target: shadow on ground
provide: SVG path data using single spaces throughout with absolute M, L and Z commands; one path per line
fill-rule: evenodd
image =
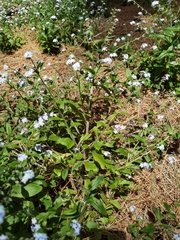
M 120 230 L 96 230 L 98 229 L 94 230 L 94 232 L 88 233 L 84 233 L 83 235 L 83 239 L 94 240 L 126 240 L 130 239 L 128 235 L 128 238 L 127 235 L 124 231 Z

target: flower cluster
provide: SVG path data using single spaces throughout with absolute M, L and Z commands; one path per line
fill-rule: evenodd
M 32 218 L 31 223 L 31 230 L 33 233 L 38 231 L 41 227 L 39 223 L 38 225 L 37 222 L 36 218 Z
M 76 236 L 80 235 L 81 227 L 81 226 L 78 221 L 74 219 L 74 220 L 71 221 L 71 226 L 74 230 L 74 235 Z
M 25 184 L 26 184 L 28 180 L 34 178 L 34 172 L 32 170 L 28 170 L 23 172 L 24 176 L 22 178 L 21 182 Z
M 2 224 L 4 220 L 5 212 L 5 210 L 3 205 L 0 205 L 0 224 Z
M 141 162 L 140 164 L 140 168 L 145 168 L 143 169 L 151 170 L 152 169 L 152 165 L 149 163 L 145 162 Z

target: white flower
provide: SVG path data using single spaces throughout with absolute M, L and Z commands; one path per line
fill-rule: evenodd
M 143 49 L 149 46 L 148 45 L 147 43 L 143 43 L 141 46 L 142 49 L 143 47 Z
M 111 57 L 114 58 L 112 57 L 116 58 L 118 56 L 117 53 L 113 52 L 115 53 L 110 53 L 109 57 Z
M 164 117 L 164 116 L 159 114 L 157 117 L 158 120 L 162 121 Z
M 127 62 L 127 61 L 129 57 L 129 56 L 130 55 L 126 54 L 121 55 L 123 56 L 123 60 L 121 61 L 126 62 Z
M 25 79 L 21 78 L 18 83 L 19 88 L 20 87 L 24 87 L 26 84 L 26 83 Z
M 74 153 L 76 153 L 80 151 L 80 149 L 76 147 L 73 148 Z
M 41 228 L 40 224 L 37 224 L 37 222 L 36 218 L 32 218 L 31 223 L 31 230 L 32 232 L 36 232 Z
M 155 45 L 153 45 L 152 48 L 154 50 L 156 50 L 158 47 Z
M 52 155 L 52 151 L 50 150 L 46 150 L 44 154 L 45 156 L 50 157 Z
M 23 153 L 21 154 L 17 154 L 18 160 L 19 162 L 23 162 L 23 161 L 28 159 L 28 155 L 27 155 Z
M 137 78 L 138 77 L 134 74 L 132 74 L 131 76 L 135 81 Z
M 136 102 L 140 104 L 141 102 L 142 104 L 142 100 L 140 99 L 136 99 Z
M 57 117 L 57 114 L 53 113 L 55 112 L 50 112 L 49 116 L 52 117 Z
M 112 63 L 112 59 L 109 57 L 102 59 L 102 62 L 110 64 Z
M 131 21 L 130 24 L 131 25 L 135 25 L 137 23 L 135 21 Z
M 21 181 L 22 183 L 26 184 L 26 182 L 30 179 L 34 178 L 34 172 L 32 170 L 28 170 L 22 173 L 24 174 L 24 175 Z
M 22 128 L 20 131 L 20 135 L 26 135 L 28 133 L 28 129 L 26 128 Z
M 180 99 L 178 99 L 177 102 L 180 103 Z
M 35 151 L 39 152 L 43 152 L 42 151 L 43 148 L 41 144 L 36 144 L 34 148 L 35 150 Z
M 71 65 L 73 65 L 71 64 L 75 62 L 75 59 L 71 58 L 66 61 L 66 65 L 69 65 L 67 66 Z
M 44 119 L 40 116 L 38 119 L 38 125 L 39 127 L 44 126 Z
M 168 158 L 170 164 L 172 164 L 176 162 L 177 160 L 171 153 Z
M 118 22 L 119 20 L 120 19 L 116 18 L 115 17 L 114 22 Z
M 103 154 L 104 156 L 108 157 L 110 154 L 110 152 L 108 151 L 104 151 Z
M 75 72 L 76 71 L 80 71 L 80 69 L 81 67 L 79 62 L 77 62 L 72 65 L 72 66 Z
M 31 53 L 33 52 L 27 51 L 24 55 L 25 58 L 27 59 L 31 59 L 33 54 Z
M 103 52 L 107 51 L 107 47 L 105 45 L 102 49 Z
M 7 71 L 9 67 L 6 65 L 4 65 L 4 70 Z
M 143 126 L 143 128 L 148 128 L 148 123 L 145 123 L 141 126 Z
M 162 151 L 164 151 L 165 147 L 162 143 L 161 145 L 158 145 L 157 148 Z
M 34 69 L 31 69 L 29 70 L 24 73 L 24 77 L 28 77 L 27 78 L 32 76 L 34 71 Z
M 159 1 L 153 1 L 151 4 L 152 7 L 154 7 L 158 5 L 159 5 Z
M 129 179 L 133 178 L 132 177 L 132 175 L 128 174 L 124 175 Z
M 130 212 L 134 212 L 136 208 L 137 207 L 133 205 L 129 207 Z
M 4 83 L 4 81 L 5 83 L 7 79 L 3 77 L 0 77 L 0 84 Z
M 3 147 L 5 144 L 2 140 L 1 138 L 0 140 L 0 147 Z
M 150 170 L 152 167 L 153 166 L 149 163 L 145 162 L 141 162 L 140 164 L 140 168 L 144 168 L 148 170 Z
M 146 78 L 150 78 L 151 76 L 152 75 L 148 72 L 144 72 L 144 77 Z
M 52 42 L 54 43 L 58 43 L 58 41 L 55 37 L 55 40 L 54 38 Z
M 155 90 L 154 95 L 158 96 L 159 95 L 159 91 L 156 91 Z
M 114 125 L 114 133 L 117 134 L 121 129 L 121 131 L 126 129 L 126 126 L 125 125 L 121 125 L 118 124 Z
M 151 141 L 155 139 L 153 138 L 155 138 L 153 134 L 149 134 L 148 137 L 150 141 L 151 139 Z
M 43 117 L 42 115 L 43 120 L 48 121 L 49 117 L 47 113 L 44 113 Z
M 27 123 L 28 121 L 29 120 L 25 117 L 21 118 L 21 120 L 22 123 Z
M 58 18 L 54 15 L 49 18 L 52 20 L 56 20 Z
M 138 15 L 141 16 L 144 14 L 142 12 L 138 12 Z

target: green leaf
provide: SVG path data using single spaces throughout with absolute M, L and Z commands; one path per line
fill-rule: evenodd
M 126 68 L 126 75 L 127 79 L 131 79 L 132 74 L 131 73 L 130 69 L 128 68 Z
M 83 161 L 80 161 L 76 162 L 72 168 L 72 171 L 76 170 L 83 165 L 84 162 Z
M 144 138 L 139 135 L 132 134 L 134 135 L 131 135 L 139 141 L 145 143 L 146 142 Z
M 86 171 L 94 171 L 96 174 L 99 170 L 96 165 L 92 162 L 85 162 L 84 164 Z
M 155 227 L 153 223 L 151 223 L 149 224 L 142 229 L 141 231 L 145 233 L 148 233 L 150 235 L 154 234 L 155 230 Z
M 22 189 L 21 185 L 13 185 L 12 187 L 12 191 L 10 195 L 10 196 L 20 198 L 24 198 L 24 196 L 22 194 Z
M 167 212 L 170 213 L 171 212 L 170 205 L 166 203 L 164 203 L 164 206 Z
M 105 162 L 106 164 L 104 157 L 100 154 L 96 153 L 98 152 L 93 151 L 92 154 L 94 160 L 100 165 L 101 169 L 105 169 Z
M 98 152 L 100 150 L 103 145 L 103 142 L 96 142 L 94 143 L 94 147 Z
M 48 195 L 46 195 L 40 199 L 41 201 L 44 205 L 46 210 L 48 210 L 51 206 L 52 208 L 52 201 L 50 196 Z
M 137 238 L 139 237 L 139 231 L 137 227 L 138 227 L 138 224 L 133 224 L 135 225 L 129 225 L 128 228 L 128 232 L 131 233 Z
M 115 200 L 110 200 L 109 202 L 115 207 L 118 209 L 121 209 L 121 207 L 119 203 Z
M 82 135 L 78 144 L 78 145 L 87 140 L 91 137 L 91 134 L 84 134 L 86 135 Z
M 167 215 L 172 219 L 175 221 L 176 221 L 176 215 L 173 213 L 168 213 Z
M 106 210 L 102 202 L 98 199 L 94 197 L 91 197 L 87 202 L 91 204 L 102 216 L 107 217 L 108 215 Z
M 68 168 L 64 169 L 62 172 L 62 176 L 63 180 L 67 180 L 66 179 L 68 175 Z
M 73 206 L 73 208 L 67 209 L 64 210 L 62 215 L 62 219 L 64 216 L 67 220 L 67 215 L 68 217 L 72 216 L 73 217 L 78 214 L 77 207 L 78 206 Z
M 158 221 L 161 221 L 163 218 L 161 211 L 157 208 L 153 207 L 153 211 Z
M 98 224 L 95 222 L 88 221 L 86 224 L 86 227 L 90 230 L 97 229 L 98 228 Z
M 96 178 L 92 180 L 91 185 L 90 191 L 91 189 L 92 191 L 100 187 L 101 184 L 104 178 L 101 176 L 97 176 Z
M 10 124 L 8 123 L 6 123 L 6 132 L 9 136 L 12 132 L 12 129 Z
M 58 168 L 56 168 L 53 170 L 55 174 L 59 177 L 61 176 L 62 169 Z
M 35 183 L 31 183 L 27 185 L 23 188 L 28 192 L 29 197 L 31 197 L 36 195 L 40 192 L 41 192 L 43 188 L 41 187 L 43 186 L 39 186 L 39 185 Z
M 53 134 L 49 136 L 49 140 L 52 141 L 54 141 L 58 144 L 60 144 L 67 147 L 67 149 L 69 149 L 73 147 L 74 146 L 74 142 L 69 138 L 59 138 L 61 137 L 54 135 L 56 134 Z

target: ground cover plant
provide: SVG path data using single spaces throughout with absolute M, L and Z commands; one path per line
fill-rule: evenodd
M 0 56 L 1 60 L 0 71 L 0 153 L 0 239 L 33 239 L 37 240 L 58 239 L 180 239 L 180 205 L 179 183 L 180 127 L 179 120 L 180 98 L 180 29 L 178 1 L 150 1 L 146 4 L 130 0 L 110 3 L 106 1 L 67 1 L 62 0 L 46 1 L 19 1 L 0 2 Z

